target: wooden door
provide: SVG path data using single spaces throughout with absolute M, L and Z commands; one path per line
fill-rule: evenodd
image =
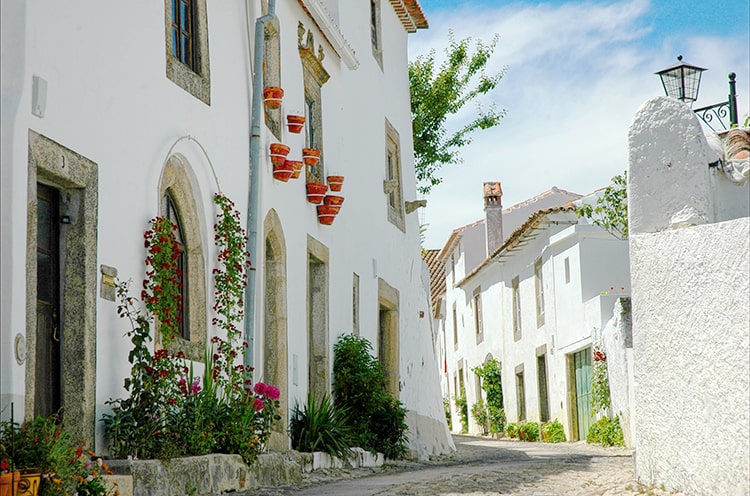
M 59 412 L 62 404 L 61 377 L 61 346 L 60 293 L 59 192 L 55 189 L 38 183 L 37 188 L 37 298 L 36 307 L 37 311 L 36 352 L 35 415 L 47 416 Z
M 574 363 L 575 385 L 575 390 L 577 414 L 578 440 L 585 440 L 592 420 L 591 401 L 591 349 L 587 348 L 574 354 L 573 359 Z

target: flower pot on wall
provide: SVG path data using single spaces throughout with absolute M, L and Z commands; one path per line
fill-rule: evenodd
M 293 172 L 291 176 L 291 179 L 295 179 L 299 177 L 301 173 L 303 166 L 303 162 L 301 161 L 293 161 L 287 160 L 286 162 L 290 164 L 291 164 Z
M 318 219 L 320 224 L 328 225 L 332 224 L 340 208 L 339 206 L 327 205 L 319 205 L 315 208 L 317 208 Z
M 302 130 L 303 126 L 305 122 L 305 116 L 303 115 L 287 114 L 287 122 L 288 128 L 291 133 L 299 134 Z
M 303 148 L 303 159 L 305 163 L 310 166 L 316 166 L 320 159 L 321 154 L 321 150 L 312 148 Z
M 344 176 L 336 175 L 332 175 L 327 177 L 328 184 L 331 191 L 337 191 L 335 192 L 341 191 L 342 186 L 344 181 Z
M 263 91 L 264 99 L 264 104 L 266 108 L 271 109 L 276 109 L 280 108 L 284 92 L 282 88 L 273 86 L 265 87 Z
M 290 147 L 286 145 L 278 143 L 272 143 L 270 146 L 270 154 L 272 163 L 276 166 L 283 166 L 286 160 L 286 157 L 290 151 Z
M 335 207 L 335 212 L 338 213 L 344 201 L 344 196 L 331 195 L 329 194 L 324 197 L 323 204 L 330 206 Z
M 283 182 L 287 182 L 294 172 L 294 167 L 291 161 L 286 160 L 283 164 L 279 165 L 274 164 L 273 169 L 273 176 L 274 178 Z
M 328 186 L 322 183 L 311 182 L 306 184 L 307 198 L 310 203 L 317 204 L 321 203 L 328 189 Z

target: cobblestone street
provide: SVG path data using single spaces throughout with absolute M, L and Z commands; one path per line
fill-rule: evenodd
M 378 469 L 323 471 L 310 474 L 301 485 L 259 490 L 252 493 L 268 496 L 309 496 L 316 495 L 339 496 L 381 496 L 414 495 L 468 496 L 520 495 L 529 496 L 586 495 L 654 495 L 677 494 L 637 485 L 634 475 L 632 451 L 621 448 L 605 448 L 578 443 L 548 444 L 454 436 L 457 452 L 452 456 L 423 463 L 401 462 Z

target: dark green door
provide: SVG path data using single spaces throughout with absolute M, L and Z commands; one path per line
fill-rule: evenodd
M 591 406 L 591 351 L 589 347 L 573 355 L 575 382 L 575 391 L 577 414 L 578 440 L 585 440 L 590 426 L 592 417 Z
M 36 374 L 35 415 L 47 416 L 59 412 L 62 403 L 61 386 L 61 348 L 60 310 L 59 215 L 59 191 L 38 183 L 37 188 L 38 203 L 37 218 L 37 291 Z

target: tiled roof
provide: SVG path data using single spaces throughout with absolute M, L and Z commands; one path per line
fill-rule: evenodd
M 416 32 L 417 29 L 424 29 L 428 28 L 428 22 L 420 4 L 418 0 L 390 0 L 391 5 L 392 5 L 405 29 L 410 33 Z
M 422 251 L 422 257 L 428 267 L 430 280 L 430 298 L 433 314 L 437 311 L 437 306 L 440 300 L 446 291 L 446 286 L 445 265 L 438 257 L 440 250 L 434 249 Z
M 456 283 L 456 286 L 460 286 L 471 278 L 492 262 L 492 260 L 505 251 L 510 251 L 514 246 L 520 242 L 525 235 L 529 234 L 538 227 L 547 216 L 554 213 L 563 212 L 573 212 L 575 209 L 571 200 L 566 205 L 539 210 L 530 215 L 527 220 L 512 233 L 503 244 L 474 269 L 461 280 Z

